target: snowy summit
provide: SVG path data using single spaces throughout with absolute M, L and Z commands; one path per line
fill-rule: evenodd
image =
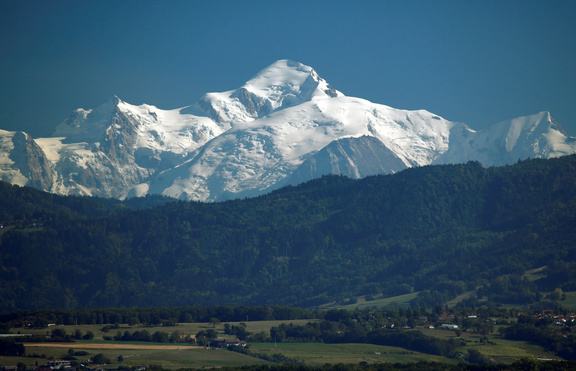
M 340 174 L 355 178 L 378 174 L 390 174 L 412 166 L 479 161 L 486 166 L 504 165 L 526 158 L 547 158 L 576 153 L 576 141 L 546 112 L 513 119 L 477 132 L 462 123 L 452 122 L 425 110 L 402 110 L 344 95 L 319 76 L 313 68 L 291 60 L 279 60 L 258 73 L 239 88 L 224 92 L 206 94 L 197 102 L 181 109 L 163 110 L 151 105 L 134 106 L 114 97 L 96 109 L 76 109 L 68 119 L 56 127 L 52 137 L 34 139 L 24 133 L 0 131 L 0 176 L 2 180 L 22 185 L 29 185 L 54 193 L 122 198 L 150 194 L 160 194 L 187 200 L 211 201 L 258 195 L 289 184 L 296 184 L 327 174 Z

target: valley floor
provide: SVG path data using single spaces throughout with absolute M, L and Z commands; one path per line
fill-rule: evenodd
M 26 357 L 0 357 L 0 366 L 26 365 L 28 369 L 44 364 L 51 360 L 63 359 L 80 350 L 85 351 L 83 355 L 73 357 L 77 362 L 94 367 L 89 360 L 97 354 L 101 354 L 110 360 L 110 364 L 98 366 L 106 369 L 129 368 L 141 366 L 171 369 L 206 367 L 236 367 L 281 364 L 295 364 L 313 366 L 344 364 L 357 365 L 362 362 L 370 364 L 384 364 L 424 362 L 438 362 L 455 365 L 462 362 L 470 350 L 476 350 L 492 363 L 499 364 L 510 364 L 520 358 L 547 360 L 559 359 L 554 354 L 539 346 L 522 341 L 506 340 L 495 334 L 485 337 L 474 333 L 463 331 L 459 337 L 464 342 L 456 350 L 457 357 L 451 358 L 422 353 L 398 347 L 356 343 L 338 344 L 314 343 L 249 343 L 249 355 L 223 349 L 202 347 L 185 344 L 167 344 L 131 342 L 104 341 L 100 325 L 81 325 L 79 326 L 55 326 L 72 334 L 78 327 L 85 331 L 93 331 L 95 335 L 94 340 L 63 343 L 24 343 L 26 350 Z M 174 328 L 187 333 L 201 329 L 213 328 L 222 335 L 224 324 L 195 323 L 193 324 L 180 324 Z M 248 331 L 262 331 L 269 332 L 271 327 L 287 321 L 255 321 L 246 323 Z M 439 329 L 421 329 L 426 335 L 443 339 L 448 339 L 458 337 L 454 331 Z M 147 331 L 167 330 L 161 327 L 146 327 Z M 120 329 L 132 328 L 126 325 L 121 325 Z M 40 333 L 46 333 L 46 329 L 34 331 Z M 301 320 L 292 322 L 305 322 Z

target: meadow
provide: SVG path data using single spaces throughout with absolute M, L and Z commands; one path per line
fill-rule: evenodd
M 146 330 L 152 333 L 156 331 L 172 332 L 177 331 L 181 334 L 195 334 L 202 330 L 215 329 L 222 336 L 231 337 L 223 333 L 224 324 L 196 323 L 183 323 L 176 326 L 160 327 L 151 327 L 120 325 L 118 329 L 113 329 L 106 333 L 102 332 L 102 325 L 52 326 L 46 329 L 19 329 L 21 333 L 44 335 L 57 328 L 62 329 L 69 333 L 79 330 L 84 333 L 90 331 L 94 333 L 94 339 L 89 341 L 84 340 L 71 343 L 57 343 L 60 347 L 48 345 L 26 347 L 26 357 L 0 357 L 0 366 L 15 365 L 21 363 L 30 366 L 42 365 L 52 359 L 59 359 L 79 351 L 87 352 L 85 355 L 73 355 L 79 363 L 88 364 L 92 357 L 100 353 L 111 360 L 111 364 L 100 366 L 111 369 L 121 366 L 151 366 L 171 369 L 184 368 L 213 367 L 258 365 L 272 363 L 261 358 L 271 359 L 274 355 L 281 355 L 291 362 L 308 365 L 369 363 L 405 363 L 423 361 L 434 361 L 454 364 L 462 361 L 468 350 L 475 349 L 492 361 L 499 363 L 510 363 L 520 357 L 531 357 L 543 359 L 558 359 L 554 355 L 541 347 L 521 341 L 514 341 L 503 339 L 497 334 L 491 334 L 486 337 L 468 332 L 461 332 L 459 337 L 463 345 L 457 348 L 455 356 L 451 358 L 426 354 L 397 347 L 368 344 L 283 343 L 249 343 L 249 355 L 223 349 L 198 347 L 185 343 L 158 343 L 103 341 L 104 336 L 126 331 Z M 285 323 L 304 324 L 310 320 L 295 320 L 293 321 L 260 321 L 246 322 L 247 330 L 253 333 L 265 332 L 269 333 L 271 327 Z M 426 335 L 446 339 L 458 337 L 455 331 L 440 329 L 421 329 Z M 168 345 L 176 349 L 144 349 L 142 346 L 162 348 Z M 118 349 L 115 345 L 131 346 L 135 349 Z M 18 328 L 11 331 L 16 334 Z M 229 323 L 236 326 L 240 323 Z M 122 362 L 118 361 L 120 355 Z

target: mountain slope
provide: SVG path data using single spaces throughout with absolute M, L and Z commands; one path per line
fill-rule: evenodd
M 18 185 L 27 185 L 41 189 L 48 189 L 51 185 L 53 180 L 50 165 L 42 149 L 29 135 L 23 132 L 11 132 L 0 130 L 0 179 Z
M 385 174 L 392 174 L 407 168 L 406 164 L 402 160 L 380 141 L 374 137 L 368 136 L 362 136 L 357 138 L 351 137 L 335 140 L 307 159 L 292 173 L 287 183 L 292 185 L 296 185 L 312 179 L 319 178 L 324 175 L 333 174 L 343 175 L 355 179 L 363 178 L 370 175 Z
M 410 168 L 393 175 L 373 176 L 358 180 L 332 176 L 281 189 L 260 197 L 216 203 L 178 202 L 151 209 L 121 213 L 120 202 L 107 217 L 100 206 L 74 198 L 58 197 L 60 204 L 82 205 L 73 209 L 93 216 L 57 217 L 49 206 L 55 196 L 12 186 L 0 194 L 0 204 L 23 205 L 4 209 L 15 214 L 38 215 L 45 219 L 43 225 L 34 229 L 13 225 L 0 229 L 0 311 L 44 307 L 98 307 L 176 305 L 288 305 L 313 306 L 366 294 L 391 296 L 412 292 L 419 292 L 412 304 L 434 306 L 481 286 L 485 292 L 474 300 L 490 300 L 492 304 L 527 304 L 540 301 L 540 290 L 576 290 L 576 230 L 576 155 L 548 160 L 530 160 L 506 167 L 484 168 L 478 163 Z M 536 282 L 522 280 L 526 271 L 544 266 L 556 267 L 543 271 L 544 278 Z
M 548 112 L 514 119 L 477 132 L 462 123 L 452 122 L 424 110 L 411 111 L 398 109 L 347 96 L 335 89 L 311 67 L 289 60 L 279 60 L 257 74 L 237 89 L 218 93 L 206 93 L 196 104 L 173 110 L 163 110 L 148 104 L 134 106 L 114 97 L 98 108 L 87 110 L 79 109 L 57 127 L 50 138 L 27 139 L 14 147 L 15 132 L 0 131 L 0 153 L 5 159 L 0 170 L 1 179 L 17 184 L 28 185 L 59 194 L 121 198 L 158 194 L 188 200 L 214 201 L 260 195 L 288 184 L 306 181 L 323 174 L 346 174 L 352 177 L 392 173 L 407 167 L 479 161 L 488 167 L 514 163 L 520 159 L 556 157 L 576 152 L 576 139 L 570 136 L 553 120 Z M 9 159 L 25 150 L 17 162 Z
M 280 187 L 286 183 L 291 175 L 304 161 L 336 140 L 364 136 L 374 137 L 406 166 L 419 166 L 428 164 L 448 148 L 448 139 L 452 128 L 461 124 L 452 123 L 425 111 L 405 111 L 371 103 L 363 99 L 339 96 L 319 98 L 275 112 L 258 120 L 236 125 L 208 143 L 189 160 L 180 166 L 162 173 L 159 181 L 153 179 L 150 185 L 151 192 L 178 198 L 201 200 L 215 200 L 261 194 Z
M 156 172 L 179 164 L 187 153 L 196 149 L 210 139 L 222 133 L 222 129 L 211 120 L 207 118 L 181 114 L 179 110 L 165 111 L 149 105 L 133 106 L 115 97 L 93 111 L 78 109 L 65 121 L 56 128 L 51 138 L 37 139 L 38 143 L 49 155 L 56 180 L 48 190 L 62 194 L 88 195 L 119 198 L 135 186 Z

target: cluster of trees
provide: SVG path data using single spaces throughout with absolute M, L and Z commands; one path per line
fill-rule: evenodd
M 5 356 L 23 356 L 25 353 L 25 348 L 23 344 L 17 342 L 12 339 L 0 339 L 0 355 Z
M 506 327 L 500 329 L 501 334 L 507 339 L 528 341 L 542 346 L 554 352 L 559 356 L 568 360 L 576 360 L 576 334 L 564 334 L 549 327 L 547 320 L 539 320 L 537 321 L 519 321 L 519 323 Z
M 167 343 L 190 342 L 192 341 L 190 336 L 181 336 L 179 332 L 175 331 L 169 334 L 169 333 L 161 331 L 157 331 L 152 334 L 150 334 L 147 330 L 135 331 L 132 333 L 127 330 L 123 332 L 118 331 L 116 335 L 112 337 L 107 335 L 108 340 L 121 341 L 141 341 L 146 342 Z
M 70 334 L 67 334 L 65 329 L 61 328 L 56 328 L 51 331 L 50 339 L 57 341 L 65 341 L 67 342 L 75 340 L 90 340 L 94 338 L 94 334 L 89 330 L 85 335 L 79 329 L 75 329 L 74 333 Z
M 111 362 L 111 360 L 103 354 L 101 353 L 99 353 L 92 357 L 92 363 L 95 364 L 110 364 Z
M 50 323 L 62 325 L 100 324 L 108 325 L 103 327 L 104 332 L 118 328 L 116 324 L 124 323 L 130 325 L 173 326 L 179 323 L 210 322 L 215 319 L 221 322 L 231 322 L 277 320 L 309 319 L 318 317 L 318 312 L 296 307 L 274 306 L 189 306 L 185 307 L 162 307 L 87 309 L 76 310 L 68 309 L 52 309 L 22 310 L 10 313 L 0 314 L 0 324 L 8 328 L 27 326 L 42 328 L 47 327 Z
M 238 325 L 231 325 L 227 323 L 224 324 L 224 333 L 228 335 L 233 335 L 239 339 L 240 340 L 246 340 L 250 334 L 246 329 L 247 325 L 243 322 Z
M 194 337 L 189 334 L 182 334 L 178 331 L 174 331 L 170 333 L 160 331 L 156 331 L 152 334 L 145 329 L 143 330 L 137 330 L 131 333 L 130 331 L 126 330 L 124 332 L 118 331 L 115 336 L 104 336 L 104 340 L 125 341 L 136 341 L 162 343 L 191 343 L 206 347 L 212 340 L 220 336 L 215 329 L 208 329 L 199 331 Z M 238 326 L 226 323 L 224 326 L 225 328 L 225 334 L 233 335 L 241 340 L 246 340 L 250 334 L 246 329 L 246 324 Z
M 298 359 L 290 357 L 280 353 L 275 353 L 271 354 L 254 352 L 244 347 L 229 347 L 228 350 L 244 354 L 261 359 L 277 364 L 292 366 L 292 365 L 296 365 L 301 366 L 297 369 L 302 371 L 308 369 L 304 366 L 304 362 Z
M 482 334 L 482 335 L 486 335 L 491 333 L 495 330 L 495 325 L 493 321 L 487 321 L 486 318 L 464 318 L 459 324 L 460 328 L 465 331 L 469 331 Z
M 390 311 L 359 311 L 351 312 L 343 310 L 331 310 L 325 314 L 322 321 L 316 322 L 310 322 L 304 325 L 284 324 L 270 328 L 270 338 L 276 342 L 314 342 L 337 343 L 368 343 L 380 345 L 397 346 L 424 353 L 447 356 L 452 354 L 455 348 L 460 345 L 460 340 L 453 339 L 449 341 L 424 335 L 421 331 L 416 330 L 404 331 L 406 330 L 384 328 L 386 324 L 391 324 L 406 319 L 402 317 L 403 313 Z
M 51 330 L 49 338 L 45 336 L 39 335 L 27 336 L 26 339 L 27 342 L 72 342 L 76 340 L 93 340 L 94 336 L 93 332 L 89 331 L 85 334 L 77 328 L 72 334 L 67 333 L 65 329 L 61 328 L 57 328 Z
M 0 206 L 5 218 L 31 218 L 49 220 L 40 231 L 14 228 L 0 233 L 0 311 L 48 307 L 70 308 L 169 305 L 259 304 L 311 307 L 333 301 L 342 301 L 362 295 L 389 296 L 419 291 L 412 306 L 436 306 L 466 291 L 484 287 L 477 300 L 495 304 L 526 304 L 541 301 L 541 290 L 576 288 L 574 247 L 576 239 L 576 155 L 556 159 L 521 161 L 517 165 L 485 169 L 478 163 L 411 168 L 394 175 L 369 177 L 358 181 L 333 175 L 256 198 L 211 204 L 154 200 L 136 206 L 118 201 L 60 197 L 26 189 L 3 185 L 9 192 L 0 195 Z M 558 270 L 546 269 L 544 279 L 532 283 L 521 278 L 525 271 L 547 265 Z M 137 316 L 141 324 L 154 320 Z

